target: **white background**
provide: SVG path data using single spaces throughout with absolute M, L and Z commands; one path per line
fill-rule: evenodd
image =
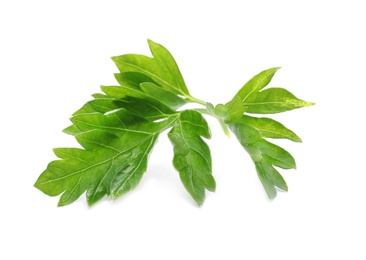
M 0 42 L 1 130 L 0 247 L 0 259 L 282 259 L 366 259 L 365 166 L 365 142 L 364 138 L 366 49 L 365 31 L 366 17 L 362 1 L 98 1 L 0 1 Z M 300 98 L 318 103 L 314 106 L 273 116 L 303 138 L 303 144 L 294 144 L 287 141 L 277 141 L 297 158 L 297 170 L 281 171 L 289 186 L 289 193 L 280 192 L 274 201 L 268 200 L 248 156 L 234 138 L 226 139 L 216 122 L 210 119 L 213 137 L 210 141 L 217 192 L 209 193 L 203 206 L 198 208 L 183 187 L 171 163 L 172 150 L 164 132 L 150 159 L 149 168 L 138 188 L 114 202 L 105 199 L 91 208 L 87 207 L 84 195 L 72 205 L 56 208 L 58 198 L 48 197 L 32 186 L 49 161 L 55 159 L 51 148 L 77 145 L 73 138 L 60 131 L 69 124 L 68 118 L 99 89 L 99 85 L 116 84 L 112 74 L 118 71 L 109 57 L 127 53 L 149 54 L 146 38 L 163 44 L 172 52 L 193 95 L 213 103 L 227 102 L 250 77 L 267 68 L 281 66 L 270 85 L 285 87 Z

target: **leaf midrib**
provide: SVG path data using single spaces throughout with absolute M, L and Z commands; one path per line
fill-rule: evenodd
M 282 132 L 276 132 L 271 130 L 265 129 L 251 125 L 249 125 L 260 132 L 267 132 L 279 135 L 281 136 L 281 135 L 291 140 L 292 140 L 292 139 L 291 135 L 280 133 Z
M 261 79 L 252 90 L 252 91 L 247 94 L 243 99 L 243 103 L 253 92 L 257 91 L 258 86 L 266 79 L 267 79 L 267 77 L 271 74 L 271 70 L 270 72 L 267 72 L 269 73 L 265 75 L 263 79 L 262 77 L 262 81 Z
M 141 141 L 118 153 L 112 157 L 108 159 L 98 163 L 96 163 L 90 166 L 85 168 L 61 177 L 43 182 L 38 184 L 39 185 L 43 185 L 48 183 L 57 182 L 57 181 L 71 177 L 80 173 L 88 170 L 103 164 L 108 162 L 111 160 L 113 160 L 122 154 L 134 148 L 142 143 L 147 140 L 150 136 L 147 137 L 142 139 L 142 141 Z
M 272 104 L 280 104 L 293 105 L 297 105 L 302 104 L 300 105 L 307 104 L 309 103 L 304 101 L 299 100 L 295 100 L 293 101 L 274 101 L 264 102 L 248 103 L 243 103 L 245 107 L 246 105 L 249 106 L 257 105 Z
M 146 70 L 141 67 L 125 61 L 118 60 L 118 62 L 122 63 L 127 65 L 138 69 L 149 75 L 154 77 L 158 79 L 162 82 L 167 85 L 171 88 L 179 92 L 181 95 L 186 96 L 186 94 L 180 90 L 181 89 L 175 87 L 170 83 L 166 81 L 156 74 L 152 73 L 147 70 Z
M 140 133 L 149 135 L 153 135 L 155 133 L 153 133 L 142 131 L 130 129 L 117 127 L 110 127 L 104 126 L 88 123 L 84 121 L 78 120 L 74 118 L 72 119 L 75 121 L 92 127 L 96 127 L 90 130 L 84 132 L 87 132 L 88 132 L 100 129 L 110 129 L 114 130 L 130 132 L 135 133 Z M 83 132 L 85 131 L 81 131 Z
M 154 144 L 154 139 L 156 138 L 152 138 L 146 150 L 139 161 L 137 166 L 133 171 L 128 177 L 128 178 L 121 183 L 121 185 L 118 185 L 117 191 L 114 193 L 117 193 L 118 194 L 121 189 L 122 185 L 123 187 L 135 173 L 139 168 L 143 160 L 151 150 L 151 148 Z

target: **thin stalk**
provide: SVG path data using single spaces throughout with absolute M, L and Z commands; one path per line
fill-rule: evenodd
M 217 119 L 224 133 L 227 137 L 230 137 L 230 131 L 226 124 L 224 123 L 222 119 L 208 112 L 207 109 L 199 108 L 198 108 L 194 110 L 203 114 L 209 115 Z
M 230 131 L 226 124 L 224 123 L 222 119 L 218 118 L 216 119 L 219 121 L 220 125 L 222 128 L 222 129 L 227 137 L 230 137 Z
M 204 101 L 191 96 L 187 96 L 186 99 L 187 101 L 199 104 L 205 106 L 206 106 L 206 103 L 208 103 Z

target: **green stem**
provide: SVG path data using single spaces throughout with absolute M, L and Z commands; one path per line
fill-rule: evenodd
M 224 133 L 227 137 L 230 137 L 230 131 L 226 124 L 225 124 L 221 118 L 208 112 L 207 109 L 201 108 L 196 108 L 198 109 L 194 109 L 198 112 L 209 115 L 217 119 Z M 204 106 L 205 108 L 207 103 L 206 101 L 201 100 L 189 95 L 190 96 L 186 96 L 186 100 L 189 102 L 191 102 L 199 104 Z
M 203 114 L 209 115 L 217 119 L 223 131 L 227 137 L 230 137 L 230 131 L 226 124 L 224 123 L 222 119 L 208 112 L 207 109 L 198 108 L 194 110 Z
M 207 102 L 204 101 L 191 96 L 187 96 L 186 99 L 187 101 L 203 105 L 203 106 L 207 106 L 206 105 Z
M 204 114 L 208 115 L 213 116 L 213 115 L 209 113 L 206 109 L 201 108 L 198 108 L 194 109 L 194 110 L 203 114 Z
M 217 118 L 217 119 L 219 122 L 222 128 L 222 129 L 227 137 L 230 137 L 230 131 L 226 124 L 224 123 L 222 119 Z

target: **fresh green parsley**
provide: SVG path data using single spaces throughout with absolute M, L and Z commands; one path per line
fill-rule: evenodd
M 64 206 L 73 202 L 86 192 L 87 201 L 90 206 L 106 196 L 116 199 L 136 187 L 147 169 L 149 155 L 162 132 L 169 129 L 168 136 L 174 152 L 173 163 L 185 188 L 199 206 L 204 202 L 206 190 L 215 191 L 216 183 L 212 173 L 212 163 L 210 150 L 205 140 L 211 137 L 209 126 L 202 114 L 213 116 L 218 120 L 226 135 L 233 133 L 237 138 L 240 144 L 248 153 L 253 161 L 259 178 L 269 198 L 275 198 L 277 188 L 287 191 L 287 184 L 275 167 L 286 169 L 296 168 L 295 160 L 289 152 L 267 140 L 267 138 L 284 138 L 296 142 L 301 142 L 300 138 L 293 132 L 277 121 L 264 117 L 255 117 L 247 114 L 274 114 L 315 104 L 301 100 L 283 88 L 265 88 L 279 68 L 272 68 L 261 72 L 248 81 L 229 102 L 215 106 L 191 95 L 174 58 L 166 48 L 150 40 L 148 42 L 153 57 L 133 54 L 122 55 L 111 58 L 120 70 L 114 75 L 119 85 L 101 87 L 103 94 L 94 94 L 92 99 L 73 114 L 71 119 L 72 125 L 63 130 L 66 134 L 73 135 L 82 148 L 55 148 L 54 153 L 60 159 L 51 161 L 34 186 L 49 196 L 60 196 L 58 206 Z M 186 103 L 195 103 L 201 106 L 196 109 L 182 109 Z

